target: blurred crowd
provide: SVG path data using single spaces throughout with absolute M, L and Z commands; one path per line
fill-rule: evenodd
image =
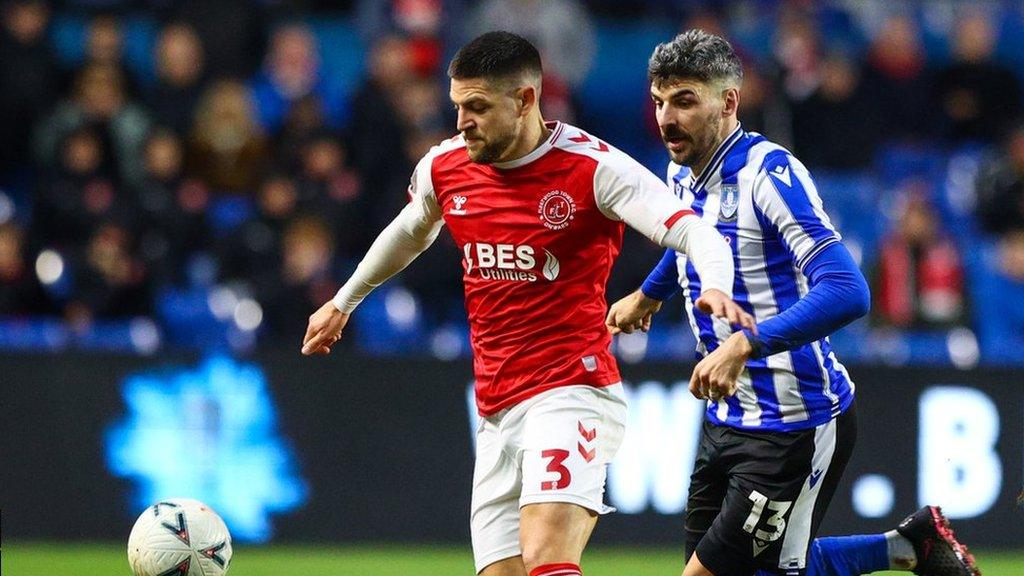
M 888 150 L 969 151 L 975 160 L 966 171 L 970 193 L 951 219 L 941 194 L 942 177 L 913 173 L 882 181 L 860 215 L 874 225 L 859 256 L 875 287 L 872 326 L 913 332 L 971 328 L 986 341 L 1024 342 L 1024 123 L 1023 63 L 1006 57 L 1007 17 L 1024 31 L 1024 14 L 972 2 L 909 3 L 896 13 L 880 2 L 745 1 L 696 3 L 638 2 L 626 11 L 621 2 L 561 0 L 362 0 L 341 3 L 238 0 L 66 0 L 1 0 L 0 41 L 0 319 L 57 318 L 76 331 L 105 320 L 147 317 L 167 324 L 182 295 L 229 287 L 236 303 L 253 302 L 259 312 L 232 316 L 255 344 L 298 343 L 308 314 L 334 293 L 378 232 L 405 203 L 409 176 L 422 154 L 455 131 L 443 68 L 460 43 L 484 30 L 510 28 L 536 42 L 545 60 L 544 107 L 546 117 L 573 122 L 602 135 L 616 122 L 595 112 L 603 96 L 592 80 L 614 62 L 598 60 L 604 30 L 649 22 L 654 33 L 698 27 L 732 38 L 746 65 L 740 121 L 791 148 L 816 174 L 877 174 Z M 429 324 L 462 323 L 458 254 L 449 247 L 435 247 L 399 279 L 421 303 Z M 613 277 L 610 298 L 634 288 L 657 258 L 657 251 L 630 235 L 625 257 Z M 645 139 L 615 143 L 660 170 L 664 166 L 650 111 L 640 85 L 632 114 Z M 336 69 L 340 48 L 323 34 L 331 22 L 340 25 L 357 66 Z

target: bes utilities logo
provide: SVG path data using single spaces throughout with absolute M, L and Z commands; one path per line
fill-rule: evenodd
M 541 199 L 538 206 L 539 217 L 544 226 L 552 230 L 561 230 L 567 228 L 574 217 L 576 206 L 572 197 L 566 192 L 559 190 L 552 190 L 544 195 Z
M 556 280 L 560 272 L 560 262 L 550 251 L 544 249 L 544 262 L 540 270 L 536 270 L 539 259 L 532 246 L 524 245 L 478 243 L 466 243 L 463 248 L 467 277 L 476 271 L 482 279 L 527 282 L 536 282 L 539 278 L 538 273 L 547 280 L 552 282 Z

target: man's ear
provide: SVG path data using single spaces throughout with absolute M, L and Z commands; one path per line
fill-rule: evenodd
M 737 113 L 739 102 L 739 90 L 734 87 L 729 87 L 724 90 L 723 97 L 725 104 L 722 112 L 723 118 Z
M 516 90 L 515 97 L 520 116 L 526 116 L 532 109 L 538 105 L 537 98 L 537 88 L 531 85 L 525 85 Z

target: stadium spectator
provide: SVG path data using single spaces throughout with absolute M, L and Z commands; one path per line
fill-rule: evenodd
M 1007 232 L 999 241 L 994 259 L 986 257 L 976 290 L 978 305 L 976 320 L 984 359 L 995 363 L 1024 362 L 1024 307 L 1018 304 L 1024 301 L 1024 227 Z M 1019 303 L 1014 306 L 1007 303 Z
M 597 47 L 593 21 L 583 4 L 576 0 L 483 0 L 470 18 L 470 36 L 493 30 L 505 30 L 519 34 L 531 41 L 539 49 L 545 68 L 545 88 L 552 79 L 563 82 L 572 90 L 578 89 L 592 67 Z
M 285 117 L 281 128 L 274 138 L 273 147 L 276 152 L 275 167 L 290 172 L 296 172 L 300 170 L 302 149 L 307 141 L 318 134 L 329 132 L 324 115 L 322 104 L 319 99 L 311 95 L 299 99 L 292 103 Z
M 786 101 L 782 96 L 774 72 L 762 65 L 755 59 L 744 60 L 744 76 L 743 81 L 744 99 L 738 113 L 738 118 L 745 130 L 762 133 L 776 141 L 788 146 L 792 145 L 792 129 L 789 125 L 790 110 Z
M 932 134 L 935 117 L 931 103 L 931 79 L 916 23 L 911 18 L 904 16 L 893 16 L 887 19 L 871 43 L 862 77 L 864 86 L 870 88 L 869 98 L 878 107 L 888 138 L 918 143 Z
M 39 245 L 53 245 L 64 248 L 75 249 L 83 247 L 98 225 L 110 219 L 125 217 L 127 206 L 123 201 L 112 178 L 108 155 L 102 139 L 96 131 L 83 127 L 66 135 L 61 145 L 60 160 L 57 167 L 42 183 L 38 191 L 34 214 L 34 229 Z
M 820 82 L 820 58 L 819 33 L 812 19 L 802 15 L 785 12 L 779 24 L 773 49 L 774 58 L 781 73 L 781 84 L 788 101 L 795 102 L 802 101 L 813 93 Z
M 40 166 L 51 167 L 56 163 L 60 144 L 67 134 L 86 126 L 93 128 L 108 145 L 110 153 L 117 167 L 118 176 L 123 183 L 133 185 L 139 182 L 144 171 L 142 150 L 151 125 L 148 113 L 140 106 L 129 99 L 125 91 L 124 80 L 117 68 L 101 64 L 91 64 L 82 69 L 76 80 L 72 98 L 59 104 L 47 119 L 40 124 L 35 135 L 35 156 Z
M 304 216 L 291 221 L 284 231 L 281 240 L 279 275 L 270 282 L 262 285 L 257 293 L 258 299 L 270 313 L 265 315 L 266 329 L 265 336 L 269 339 L 280 339 L 295 338 L 303 333 L 306 318 L 310 310 L 315 309 L 319 301 L 332 297 L 336 287 L 333 268 L 334 255 L 331 228 L 322 218 L 314 216 Z
M 263 58 L 265 39 L 265 16 L 261 7 L 266 3 L 255 3 L 248 0 L 183 0 L 177 3 L 173 13 L 179 21 L 188 23 L 198 34 L 206 53 L 206 64 L 210 77 L 217 80 L 249 78 L 254 74 Z
M 397 181 L 399 171 L 393 167 L 393 158 L 405 146 L 405 133 L 396 105 L 407 85 L 413 78 L 411 55 L 407 41 L 397 36 L 386 36 L 377 41 L 371 49 L 367 63 L 368 75 L 354 97 L 352 107 L 352 122 L 349 128 L 352 162 L 359 173 L 382 178 L 390 181 L 377 183 L 378 195 L 403 193 L 408 179 L 402 175 L 400 187 L 396 193 L 393 180 Z
M 999 153 L 985 164 L 980 171 L 977 185 L 978 211 L 984 229 L 991 233 L 999 234 L 1015 228 L 1024 228 L 1024 124 L 1018 124 L 1008 134 Z
M 800 154 L 808 167 L 838 170 L 848 170 L 866 168 L 872 162 L 877 145 L 882 135 L 882 127 L 876 111 L 876 103 L 869 99 L 860 81 L 859 72 L 852 61 L 843 54 L 833 54 L 822 60 L 820 68 L 820 82 L 807 98 L 791 102 L 793 142 L 796 152 Z
M 197 108 L 195 120 L 188 145 L 187 164 L 191 175 L 205 182 L 214 193 L 252 193 L 260 173 L 270 158 L 268 143 L 257 123 L 250 91 L 244 84 L 233 81 L 220 81 L 209 88 L 204 94 Z
M 882 240 L 878 266 L 876 315 L 883 324 L 903 328 L 947 328 L 962 324 L 965 318 L 966 308 L 961 260 L 953 240 L 941 233 L 937 214 L 925 196 L 917 189 L 915 183 L 903 204 L 896 229 Z
M 205 73 L 205 54 L 198 35 L 188 24 L 175 23 L 167 26 L 161 31 L 154 50 L 156 77 L 154 84 L 148 93 L 147 105 L 154 114 L 157 122 L 171 128 L 179 135 L 187 134 L 191 125 L 195 109 L 202 92 Z
M 0 32 L 0 101 L 0 184 L 13 172 L 24 172 L 30 156 L 27 144 L 30 138 L 32 127 L 50 108 L 58 96 L 60 82 L 55 54 L 45 39 L 49 20 L 49 10 L 43 0 L 19 0 L 0 4 L 0 18 L 2 25 Z
M 140 254 L 152 280 L 158 285 L 170 285 L 182 282 L 189 256 L 196 252 L 207 248 L 211 236 L 205 213 L 209 199 L 209 193 L 204 183 L 184 175 L 184 149 L 182 141 L 173 131 L 158 130 L 150 135 L 146 147 L 146 174 L 142 184 L 135 189 L 132 199 Z
M 221 279 L 231 281 L 251 281 L 257 285 L 272 284 L 278 275 L 278 265 L 282 234 L 290 221 L 297 216 L 298 192 L 296 182 L 286 174 L 272 173 L 263 179 L 259 186 L 256 197 L 256 215 L 244 223 L 221 242 L 219 247 L 220 273 Z
M 100 226 L 91 237 L 82 255 L 74 265 L 73 275 L 74 285 L 72 296 L 64 308 L 66 317 L 73 326 L 83 327 L 100 318 L 121 318 L 151 313 L 151 302 L 145 268 L 132 251 L 130 232 L 125 227 L 112 223 Z
M 89 23 L 86 31 L 85 54 L 85 66 L 94 64 L 108 66 L 117 69 L 124 81 L 125 93 L 134 98 L 139 95 L 138 85 L 125 60 L 124 47 L 124 32 L 122 24 L 122 19 L 112 14 L 100 14 L 93 17 Z
M 988 18 L 978 12 L 957 20 L 953 40 L 953 61 L 938 74 L 935 84 L 936 100 L 941 114 L 944 136 L 953 142 L 978 141 L 989 143 L 997 141 L 1007 125 L 1020 118 L 1022 102 L 1021 86 L 1012 72 L 992 59 L 997 38 Z
M 34 270 L 28 259 L 25 230 L 14 221 L 0 224 L 0 316 L 21 316 L 47 312 L 47 298 L 40 285 Z
M 409 39 L 413 70 L 419 77 L 430 77 L 440 70 L 445 45 L 455 44 L 461 28 L 452 18 L 466 10 L 465 0 L 360 0 L 355 7 L 356 22 L 362 36 L 368 42 L 387 34 L 398 33 Z
M 362 184 L 358 175 L 346 165 L 346 149 L 338 139 L 329 133 L 324 133 L 311 137 L 303 146 L 301 158 L 301 170 L 297 179 L 300 212 L 320 214 L 330 223 L 335 237 L 334 248 L 345 257 L 354 257 L 358 251 L 367 248 L 373 232 L 366 224 L 368 217 L 367 199 L 363 194 Z
M 347 115 L 347 102 L 338 88 L 331 85 L 327 76 L 322 73 L 322 66 L 316 38 L 308 27 L 298 24 L 291 24 L 277 29 L 272 36 L 264 68 L 252 83 L 253 96 L 260 124 L 267 133 L 274 134 L 279 130 L 291 105 L 303 98 L 314 97 L 318 99 L 328 125 L 335 130 L 343 125 Z

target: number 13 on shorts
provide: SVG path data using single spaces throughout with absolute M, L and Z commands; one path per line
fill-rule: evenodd
M 784 533 L 786 525 L 785 515 L 792 503 L 791 501 L 773 501 L 754 489 L 749 495 L 749 499 L 753 502 L 752 510 L 744 522 L 743 529 L 754 536 L 754 557 L 758 556 L 767 547 L 769 543 L 777 541 Z M 771 512 L 765 522 L 771 531 L 757 529 L 766 508 Z

